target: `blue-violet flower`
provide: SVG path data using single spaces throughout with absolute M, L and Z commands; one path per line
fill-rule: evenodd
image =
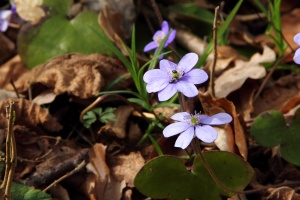
M 293 59 L 295 63 L 300 64 L 300 48 L 298 48 L 295 53 Z M 299 33 L 295 35 L 294 38 L 294 42 L 298 44 L 300 47 L 300 33 Z
M 144 48 L 144 52 L 150 51 L 150 50 L 158 48 L 158 47 L 162 41 L 167 35 L 169 31 L 169 26 L 167 22 L 165 21 L 163 21 L 162 25 L 162 29 L 155 32 L 154 36 L 153 37 L 153 41 L 147 44 Z M 164 46 L 165 47 L 169 45 L 175 38 L 176 32 L 174 29 L 170 34 Z
M 146 89 L 148 93 L 158 92 L 158 97 L 159 101 L 165 101 L 171 98 L 177 91 L 181 92 L 184 96 L 189 97 L 193 97 L 197 95 L 198 91 L 195 84 L 200 84 L 204 82 L 208 79 L 208 75 L 204 70 L 200 69 L 192 69 L 198 61 L 198 55 L 195 53 L 188 53 L 179 61 L 178 65 L 172 62 L 165 59 L 160 61 L 160 69 L 153 69 L 148 71 L 144 74 L 143 79 L 147 84 Z
M 9 23 L 11 19 L 12 14 L 15 13 L 16 13 L 16 9 L 15 6 L 12 6 L 10 10 L 1 10 L 0 13 L 0 30 L 1 32 L 5 32 L 8 28 Z
M 218 135 L 217 131 L 209 125 L 221 125 L 229 123 L 232 121 L 232 117 L 226 113 L 219 113 L 215 115 L 211 116 L 203 115 L 196 113 L 193 115 L 186 112 L 181 112 L 172 116 L 171 119 L 179 121 L 169 125 L 163 130 L 163 136 L 168 137 L 181 133 L 177 139 L 175 143 L 175 147 L 179 147 L 184 149 L 190 144 L 192 140 L 195 136 L 204 142 L 208 143 L 212 143 L 217 139 Z

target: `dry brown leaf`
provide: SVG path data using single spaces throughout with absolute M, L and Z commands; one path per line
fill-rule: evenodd
M 123 139 L 126 137 L 127 133 L 127 125 L 128 119 L 131 114 L 134 110 L 135 109 L 131 106 L 123 105 L 125 106 L 119 106 L 114 112 L 116 120 L 115 121 L 111 121 L 106 125 L 102 127 L 99 131 L 99 135 L 102 131 L 104 131 L 113 136 L 118 138 Z
M 15 125 L 23 125 L 30 128 L 40 127 L 52 132 L 59 131 L 62 127 L 49 113 L 48 109 L 42 108 L 38 105 L 27 100 L 23 99 L 13 99 L 14 103 L 15 117 Z M 7 126 L 6 124 L 5 109 L 8 104 L 9 104 L 10 100 L 6 100 L 1 102 L 0 103 L 0 124 L 1 128 L 5 128 Z
M 246 160 L 248 154 L 246 141 L 244 131 L 242 127 L 236 112 L 236 109 L 233 103 L 224 98 L 215 99 L 211 96 L 209 92 L 203 93 L 199 92 L 198 96 L 202 105 L 205 114 L 210 115 L 216 114 L 218 112 L 225 112 L 229 114 L 233 117 L 233 121 L 230 124 L 223 126 L 223 131 L 218 131 L 220 139 L 215 141 L 215 143 L 219 149 L 233 152 L 238 153 Z
M 28 71 L 22 63 L 21 60 L 20 55 L 19 57 L 18 55 L 14 57 L 0 67 L 0 88 L 4 88 L 9 85 L 10 85 L 10 80 L 15 81 L 23 74 Z
M 266 200 L 300 200 L 300 195 L 296 193 L 297 192 L 293 189 L 285 186 L 284 187 L 276 188 L 270 188 L 267 190 L 267 194 L 261 199 Z
M 90 199 L 100 199 L 107 200 L 116 199 L 120 199 L 122 195 L 122 191 L 125 186 L 125 182 L 124 181 L 120 181 L 120 182 L 114 179 L 115 178 L 110 176 L 110 170 L 106 163 L 105 157 L 106 157 L 105 153 L 106 149 L 106 147 L 99 143 L 94 145 L 91 149 L 89 154 L 90 156 L 90 163 L 88 163 L 87 167 L 88 171 L 92 172 L 92 177 L 91 175 L 85 184 L 87 188 L 87 191 L 90 197 Z
M 259 63 L 271 62 L 275 61 L 276 57 L 276 55 L 274 51 L 268 47 L 269 46 L 264 45 L 263 54 L 261 54 L 257 53 L 253 55 L 249 61 L 237 60 L 235 61 L 235 65 L 234 67 L 227 70 L 218 77 L 215 81 L 215 92 L 217 97 L 225 97 L 230 93 L 240 88 L 248 78 L 255 79 L 259 79 L 265 76 L 266 72 L 265 68 Z
M 97 96 L 105 84 L 108 84 L 127 72 L 126 68 L 117 60 L 104 55 L 94 54 L 87 55 L 81 54 L 70 54 L 61 56 L 55 58 L 42 65 L 37 66 L 33 70 L 26 73 L 15 82 L 16 87 L 19 92 L 25 92 L 31 86 L 33 93 L 39 93 L 44 92 L 38 87 L 42 85 L 48 89 L 52 89 L 55 94 L 67 93 L 82 98 L 88 98 Z M 130 79 L 124 79 L 116 85 L 113 89 L 124 89 L 131 83 Z M 11 86 L 9 90 L 13 90 Z M 36 85 L 37 89 L 34 89 Z
M 0 89 L 0 102 L 6 100 L 10 99 L 14 99 L 18 98 L 16 93 L 14 92 L 12 92 Z
M 15 54 L 15 46 L 16 46 L 14 42 L 13 42 L 1 32 L 0 33 L 0 45 L 1 43 L 0 50 L 0 56 L 1 54 L 0 61 L 0 65 L 6 61 Z
M 44 0 L 14 0 L 16 6 L 16 10 L 18 14 L 23 20 L 31 22 L 32 24 L 36 24 L 37 23 L 46 15 L 45 11 L 41 8 L 43 1 Z
M 125 180 L 126 184 L 130 187 L 134 187 L 134 179 L 139 170 L 144 166 L 145 162 L 145 161 L 140 152 L 131 152 L 127 155 L 123 155 L 125 154 L 114 156 L 109 158 L 109 165 L 111 169 L 112 174 L 120 181 Z
M 33 102 L 39 105 L 48 104 L 54 101 L 57 95 L 55 93 L 54 94 L 52 90 L 47 90 L 45 91 L 34 98 L 32 101 Z

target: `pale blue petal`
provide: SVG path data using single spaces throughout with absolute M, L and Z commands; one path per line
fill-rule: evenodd
M 153 69 L 148 71 L 144 74 L 143 79 L 146 83 L 148 83 L 154 80 L 161 79 L 168 79 L 169 82 L 169 77 L 166 72 L 163 71 L 159 69 Z
M 185 74 L 184 75 L 181 79 L 182 80 L 184 80 L 194 84 L 200 84 L 208 80 L 208 76 L 206 72 L 204 70 L 200 69 L 192 69 L 192 70 Z
M 182 122 L 175 122 L 175 123 L 168 125 L 163 131 L 164 138 L 165 137 L 170 137 L 178 134 L 181 133 L 189 128 L 190 126 L 189 124 Z
M 172 43 L 175 38 L 176 34 L 176 32 L 174 29 L 170 34 L 166 42 L 164 47 L 168 46 L 171 42 Z
M 213 125 L 221 125 L 229 123 L 232 121 L 232 117 L 229 114 L 225 113 L 218 113 L 218 114 L 204 118 L 200 118 L 200 120 L 202 124 Z
M 5 32 L 7 30 L 9 23 L 7 20 L 4 20 L 0 19 L 0 30 L 1 32 Z
M 176 64 L 168 60 L 164 59 L 160 61 L 159 65 L 160 69 L 166 72 L 169 72 L 170 73 L 174 70 L 176 70 L 176 66 L 178 66 Z
M 168 86 L 169 84 L 169 82 L 164 79 L 160 80 L 150 82 L 146 85 L 146 89 L 148 93 L 157 92 L 162 90 Z
M 175 83 L 177 90 L 181 92 L 184 96 L 189 97 L 194 97 L 198 95 L 198 91 L 195 85 L 189 82 L 185 81 L 183 81 L 180 79 L 179 81 Z
M 299 46 L 300 44 L 300 33 L 297 33 L 294 37 L 294 42 L 298 44 Z
M 171 119 L 183 122 L 187 121 L 185 119 L 188 115 L 191 119 L 191 115 L 189 113 L 185 112 L 181 112 L 174 114 L 171 118 Z
M 167 35 L 160 30 L 158 30 L 158 32 L 157 30 L 153 36 L 153 38 L 154 42 L 157 38 L 162 38 L 162 39 Z
M 180 134 L 176 141 L 174 146 L 177 147 L 179 147 L 183 149 L 187 148 L 187 147 L 191 142 L 194 137 L 194 127 L 191 127 L 189 128 L 184 132 Z
M 170 84 L 162 90 L 158 92 L 158 97 L 159 101 L 165 101 L 169 99 L 173 96 L 174 96 L 177 91 L 176 86 L 174 84 Z
M 0 19 L 5 20 L 9 20 L 10 16 L 12 13 L 12 11 L 10 10 L 3 10 L 1 11 L 0 12 Z
M 178 66 L 178 71 L 184 71 L 186 73 L 190 71 L 196 64 L 198 61 L 198 55 L 195 53 L 189 53 L 182 57 L 183 58 L 179 61 Z
M 295 63 L 300 64 L 300 48 L 298 49 L 297 49 L 294 55 L 293 59 Z
M 169 26 L 167 22 L 168 21 L 163 21 L 162 26 L 162 31 L 166 36 L 168 34 L 169 30 Z
M 156 48 L 158 48 L 158 46 L 156 42 L 154 41 L 153 41 L 149 43 L 145 46 L 143 51 L 146 52 Z
M 196 126 L 195 133 L 196 131 L 196 136 L 201 140 L 204 142 L 208 143 L 212 143 L 213 142 L 217 139 L 218 135 L 217 131 L 212 127 L 208 125 L 204 125 L 202 126 Z

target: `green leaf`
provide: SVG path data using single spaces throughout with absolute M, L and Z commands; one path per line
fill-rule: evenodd
M 37 189 L 31 188 L 33 187 L 28 187 L 24 185 L 16 183 L 13 183 L 12 185 L 11 192 L 12 200 L 50 200 L 52 199 L 50 195 Z
M 279 150 L 283 158 L 289 162 L 296 165 L 300 166 L 300 150 L 299 146 L 300 142 L 300 109 L 298 109 L 296 113 L 296 117 L 288 127 L 283 116 L 280 112 L 275 110 L 262 113 L 255 119 L 251 128 L 251 133 L 254 137 L 257 142 L 262 145 L 268 147 L 273 147 L 280 144 Z
M 84 122 L 84 126 L 87 128 L 91 128 L 89 127 L 96 121 L 97 117 L 94 111 L 88 111 L 83 117 Z
M 168 198 L 172 200 L 182 200 L 186 199 L 209 200 L 221 199 L 221 196 L 232 196 L 233 194 L 227 191 L 224 191 L 212 178 L 205 167 L 200 156 L 197 156 L 194 161 L 194 171 L 188 171 L 181 160 L 179 158 L 171 156 L 160 156 L 148 162 L 138 173 L 135 178 L 135 186 L 143 194 L 152 198 Z M 204 153 L 203 154 L 207 162 L 214 173 L 222 183 L 225 186 L 230 189 L 239 191 L 243 190 L 250 181 L 254 173 L 250 165 L 240 157 L 234 154 L 227 152 L 213 151 Z
M 113 53 L 99 38 L 98 34 L 102 34 L 105 38 L 103 31 L 99 26 L 97 20 L 97 14 L 93 12 L 87 11 L 81 13 L 73 19 L 69 21 L 66 17 L 67 16 L 59 15 L 52 16 L 41 24 L 36 26 L 23 26 L 18 35 L 18 51 L 24 63 L 30 68 L 43 63 L 49 59 L 61 55 L 69 53 L 84 53 L 88 54 L 95 53 L 113 55 Z M 92 27 L 96 30 L 93 30 L 89 27 Z

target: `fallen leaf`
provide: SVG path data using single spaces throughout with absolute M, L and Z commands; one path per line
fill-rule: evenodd
M 275 61 L 276 57 L 276 55 L 274 51 L 265 45 L 263 48 L 263 54 L 261 54 L 257 53 L 253 55 L 249 61 L 237 60 L 235 61 L 235 65 L 234 67 L 227 70 L 218 77 L 215 81 L 215 92 L 217 97 L 225 97 L 230 93 L 240 88 L 248 78 L 254 79 L 258 79 L 262 78 L 266 75 L 266 71 L 265 68 L 259 63 L 271 62 Z
M 32 101 L 33 102 L 39 105 L 48 104 L 54 101 L 57 95 L 55 93 L 54 94 L 52 90 L 47 90 L 45 91 L 34 98 Z
M 205 114 L 210 116 L 219 112 L 225 112 L 231 115 L 233 119 L 231 123 L 226 125 L 222 127 L 222 131 L 218 131 L 220 139 L 216 139 L 215 143 L 220 150 L 229 151 L 235 153 L 239 153 L 246 161 L 248 152 L 244 131 L 239 120 L 235 107 L 233 103 L 224 98 L 215 99 L 211 96 L 209 92 L 201 93 L 199 91 L 198 96 L 203 108 Z
M 36 24 L 46 15 L 45 11 L 41 8 L 43 1 L 44 0 L 14 0 L 14 2 L 16 6 L 16 10 L 18 14 L 23 20 L 31 22 L 32 24 Z
M 26 92 L 30 86 L 33 92 L 35 91 L 35 87 L 42 85 L 52 90 L 56 95 L 66 93 L 82 98 L 88 98 L 97 96 L 104 86 L 114 81 L 114 80 L 127 72 L 126 68 L 117 60 L 104 55 L 94 54 L 87 55 L 81 54 L 68 54 L 53 59 L 44 64 L 34 68 L 34 69 L 24 74 L 14 83 L 19 92 Z M 131 83 L 130 79 L 124 79 L 111 89 L 124 89 Z M 10 87 L 11 91 L 14 88 Z
M 261 199 L 265 200 L 300 200 L 300 195 L 296 193 L 297 192 L 293 189 L 285 186 L 277 188 L 269 188 L 266 193 L 265 195 L 266 196 Z
M 52 132 L 59 131 L 62 127 L 49 113 L 48 109 L 40 107 L 40 106 L 27 100 L 23 99 L 14 99 L 15 120 L 14 124 L 17 125 L 23 125 L 31 128 L 40 127 Z M 0 103 L 0 124 L 1 128 L 5 128 L 7 126 L 6 124 L 5 109 L 11 100 L 6 100 L 1 102 Z

